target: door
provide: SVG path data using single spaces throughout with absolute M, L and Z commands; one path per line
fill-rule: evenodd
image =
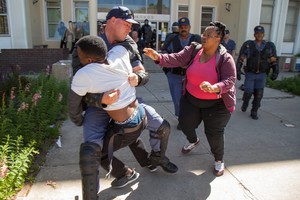
M 149 25 L 151 26 L 152 34 L 150 47 L 156 50 L 156 51 L 160 51 L 162 45 L 165 40 L 167 34 L 169 29 L 169 22 L 150 21 L 149 21 Z M 145 22 L 141 22 L 140 25 L 141 28 Z

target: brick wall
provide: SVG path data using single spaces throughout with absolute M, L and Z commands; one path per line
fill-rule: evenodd
M 11 66 L 16 66 L 16 65 L 20 66 L 20 74 L 26 74 L 32 72 L 38 73 L 45 70 L 48 64 L 51 67 L 53 63 L 55 63 L 60 60 L 67 60 L 69 55 L 69 51 L 67 48 L 63 49 L 34 48 L 32 49 L 1 49 L 0 58 L 0 74 L 4 74 L 10 70 Z

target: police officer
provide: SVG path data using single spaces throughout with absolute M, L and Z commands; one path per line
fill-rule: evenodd
M 230 38 L 230 32 L 227 28 L 227 30 L 225 30 L 225 34 L 224 38 L 221 43 L 226 49 L 228 53 L 230 53 L 233 57 L 234 58 L 235 58 L 236 46 L 236 45 L 235 41 Z
M 171 42 L 174 37 L 177 36 L 179 30 L 178 23 L 179 22 L 174 22 L 172 25 L 172 32 L 167 34 L 166 37 L 166 38 L 161 48 L 162 52 L 167 52 L 167 49 Z
M 200 35 L 190 33 L 190 28 L 191 28 L 189 19 L 187 17 L 183 17 L 178 20 L 178 34 L 176 34 L 176 33 L 168 37 L 172 37 L 170 40 L 167 38 L 165 43 L 162 48 L 162 53 L 176 53 L 182 50 L 185 46 L 189 46 L 192 42 L 196 42 L 201 43 L 201 39 Z M 163 69 L 166 74 L 168 81 L 171 95 L 174 106 L 175 112 L 175 114 L 178 118 L 179 114 L 179 109 L 180 99 L 182 94 L 183 86 L 182 84 L 185 77 L 186 69 L 184 69 L 179 66 L 178 67 L 170 69 L 164 68 Z M 180 126 L 178 123 L 177 128 L 177 129 L 181 130 Z
M 80 165 L 82 180 L 83 199 L 96 199 L 99 186 L 99 170 L 102 147 L 103 147 L 103 140 L 107 131 L 107 127 L 109 122 L 109 117 L 103 107 L 116 101 L 118 97 L 109 91 L 109 92 L 98 94 L 88 94 L 84 99 L 87 104 L 87 108 L 84 117 L 82 115 L 82 108 L 81 104 L 83 100 L 71 92 L 69 96 L 69 114 L 72 121 L 79 126 L 83 125 L 84 143 L 81 144 L 80 151 Z M 152 149 L 149 159 L 147 151 L 143 151 L 141 140 L 136 141 L 135 145 L 131 145 L 130 149 L 139 163 L 143 167 L 149 167 L 150 170 L 155 170 L 157 165 L 162 167 L 164 171 L 171 173 L 175 173 L 178 169 L 176 165 L 171 162 L 165 155 L 167 147 L 168 139 L 170 132 L 170 124 L 160 116 L 156 112 L 153 108 L 145 104 L 141 103 L 146 112 L 148 123 L 147 128 L 150 132 L 150 145 Z M 133 14 L 128 8 L 120 6 L 112 9 L 106 17 L 107 21 L 105 32 L 102 36 L 109 50 L 116 43 L 127 48 L 129 53 L 133 70 L 139 77 L 138 84 L 142 85 L 146 84 L 148 80 L 148 76 L 141 63 L 136 43 L 131 38 L 128 34 L 131 30 L 131 23 L 134 23 Z M 122 23 L 122 31 L 118 31 L 120 28 L 120 23 Z M 122 186 L 123 187 L 129 182 L 124 182 Z M 73 56 L 73 61 L 78 58 Z M 115 176 L 113 171 L 111 175 Z M 117 171 L 117 168 L 113 168 Z
M 257 112 L 259 107 L 261 106 L 261 101 L 263 97 L 263 93 L 266 82 L 266 79 L 271 69 L 272 69 L 271 80 L 276 80 L 278 76 L 279 70 L 277 62 L 276 48 L 273 42 L 268 41 L 264 40 L 264 33 L 265 31 L 263 26 L 256 26 L 254 29 L 254 34 L 255 40 L 249 40 L 245 42 L 242 46 L 240 50 L 239 56 L 237 60 L 237 79 L 240 80 L 241 78 L 241 69 L 243 65 L 244 61 L 246 61 L 246 66 L 244 66 L 245 77 L 243 99 L 243 103 L 241 109 L 243 113 L 247 110 L 249 102 L 253 94 L 254 98 L 252 104 L 251 114 L 250 115 L 252 119 L 257 120 L 258 118 Z

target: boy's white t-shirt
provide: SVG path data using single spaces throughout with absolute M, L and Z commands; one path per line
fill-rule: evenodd
M 96 63 L 91 63 L 78 70 L 74 76 L 72 81 L 71 88 L 74 92 L 81 96 L 84 96 L 88 93 L 102 93 L 108 91 L 112 89 L 120 89 L 120 97 L 118 101 L 113 104 L 107 106 L 104 110 L 115 110 L 123 108 L 128 105 L 136 99 L 136 92 L 135 87 L 131 87 L 128 81 L 128 74 L 132 72 L 132 68 L 128 52 L 123 46 L 119 45 L 112 48 L 108 53 L 107 58 L 109 65 Z

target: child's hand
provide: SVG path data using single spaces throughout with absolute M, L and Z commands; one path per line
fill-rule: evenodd
M 114 89 L 116 90 L 111 90 L 104 93 L 102 98 L 102 102 L 100 103 L 108 105 L 115 103 L 119 98 L 120 96 L 120 90 L 116 89 L 118 90 Z
M 130 86 L 134 87 L 138 85 L 138 78 L 137 74 L 133 73 L 130 73 L 128 76 L 128 81 L 130 85 Z

